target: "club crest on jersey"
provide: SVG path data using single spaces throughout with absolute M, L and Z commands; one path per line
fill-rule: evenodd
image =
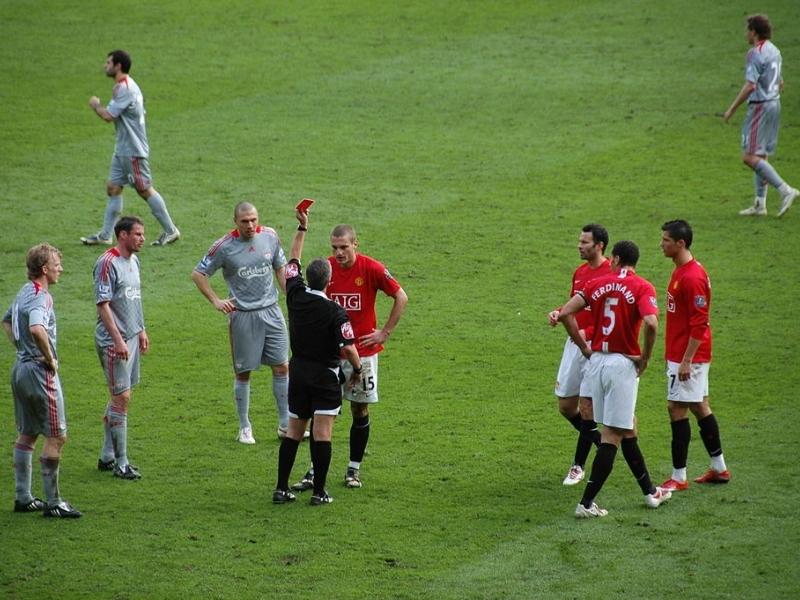
M 361 311 L 361 294 L 352 294 L 336 293 L 330 295 L 330 299 L 338 304 L 346 310 L 353 311 Z
M 671 293 L 667 292 L 667 311 L 669 312 L 673 312 L 673 314 L 676 310 L 675 300 Z
M 705 296 L 701 295 L 697 295 L 696 297 L 695 295 L 694 303 L 697 308 L 703 308 L 706 306 L 707 302 Z
M 285 275 L 286 279 L 297 277 L 299 273 L 298 264 L 291 262 L 286 265 L 285 271 Z
M 344 339 L 349 340 L 354 339 L 354 334 L 351 323 L 349 321 L 341 324 L 341 332 Z
M 363 278 L 359 276 L 360 277 L 356 277 L 354 281 L 355 285 L 360 287 L 364 285 L 364 280 Z
M 651 304 L 654 308 L 658 308 L 657 303 L 657 299 L 654 297 L 652 296 L 648 298 Z

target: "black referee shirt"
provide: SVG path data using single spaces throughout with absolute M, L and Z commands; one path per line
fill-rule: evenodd
M 291 259 L 285 268 L 287 303 L 289 318 L 289 331 L 292 356 L 322 364 L 329 367 L 338 367 L 340 358 L 340 348 L 355 341 L 352 327 L 346 312 L 342 307 L 327 298 L 323 292 L 312 290 L 306 286 L 299 261 Z

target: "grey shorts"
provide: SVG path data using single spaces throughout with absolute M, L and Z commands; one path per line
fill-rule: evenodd
M 140 191 L 147 190 L 152 184 L 152 178 L 147 158 L 141 157 L 122 156 L 114 154 L 112 158 L 108 179 L 109 183 L 121 186 L 129 185 Z
M 258 370 L 261 364 L 272 365 L 279 365 L 288 362 L 288 352 L 289 340 L 284 318 L 279 305 L 276 303 L 263 309 L 252 311 L 244 311 L 236 310 L 229 315 L 229 332 L 231 344 L 234 372 L 240 373 Z
M 764 156 L 772 155 L 776 150 L 781 109 L 779 100 L 772 100 L 759 103 L 752 103 L 748 104 L 746 116 L 742 126 L 742 151 L 749 154 Z
M 124 360 L 116 355 L 113 345 L 104 347 L 95 345 L 106 378 L 110 393 L 116 396 L 130 389 L 139 382 L 140 360 L 138 335 L 127 340 L 128 354 L 128 359 Z
M 48 437 L 57 437 L 66 435 L 67 429 L 63 395 L 58 374 L 51 371 L 41 363 L 33 361 L 15 362 L 12 369 L 11 380 L 12 393 L 14 398 L 16 423 L 18 433 L 33 437 L 41 435 Z

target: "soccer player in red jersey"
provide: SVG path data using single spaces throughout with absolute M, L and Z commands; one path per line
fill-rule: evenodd
M 688 489 L 686 466 L 691 432 L 688 416 L 690 410 L 697 419 L 702 440 L 711 458 L 711 466 L 706 473 L 694 480 L 698 483 L 727 483 L 730 478 L 723 456 L 718 424 L 709 404 L 708 395 L 708 379 L 712 347 L 712 338 L 709 320 L 711 289 L 709 278 L 704 268 L 693 256 L 690 250 L 694 232 L 685 220 L 673 220 L 662 225 L 661 247 L 665 256 L 673 260 L 675 266 L 667 291 L 667 306 L 665 352 L 667 364 L 667 398 L 672 431 L 672 451 L 673 471 L 671 477 L 661 487 L 674 491 Z
M 563 485 L 575 485 L 584 479 L 584 466 L 593 443 L 599 443 L 599 434 L 596 423 L 593 419 L 591 399 L 587 387 L 588 381 L 585 377 L 588 363 L 572 340 L 568 337 L 565 344 L 557 376 L 555 394 L 558 398 L 559 411 L 573 426 L 579 433 L 573 463 L 567 475 L 563 481 Z M 611 273 L 610 261 L 604 256 L 604 251 L 608 244 L 608 234 L 606 229 L 598 224 L 588 224 L 583 227 L 579 238 L 578 249 L 581 259 L 587 262 L 578 267 L 573 274 L 570 298 L 584 288 L 592 279 Z M 591 310 L 587 307 L 575 315 L 578 327 L 584 339 L 591 340 L 593 331 Z M 548 313 L 549 324 L 554 327 L 558 324 L 560 307 Z
M 368 442 L 370 431 L 369 404 L 378 403 L 378 355 L 401 318 L 408 301 L 407 294 L 382 263 L 357 251 L 359 243 L 354 228 L 349 225 L 337 225 L 330 234 L 332 254 L 328 259 L 332 268 L 332 278 L 326 290 L 327 296 L 345 309 L 352 324 L 357 342 L 356 347 L 360 357 L 363 371 L 360 385 L 343 389 L 344 398 L 350 401 L 352 420 L 350 434 L 350 459 L 345 477 L 345 485 L 350 488 L 361 488 L 360 467 Z M 386 323 L 378 330 L 375 307 L 378 290 L 394 300 Z M 301 491 L 313 488 L 313 471 L 309 471 L 292 489 Z M 350 378 L 352 366 L 347 360 L 342 360 L 340 366 L 345 377 Z
M 575 295 L 562 307 L 559 317 L 573 341 L 590 361 L 588 373 L 595 421 L 603 424 L 600 444 L 593 462 L 589 480 L 574 515 L 578 518 L 604 517 L 609 513 L 597 505 L 594 500 L 611 471 L 618 447 L 622 446 L 622 453 L 645 497 L 645 505 L 655 508 L 671 497 L 671 492 L 653 486 L 637 441 L 635 413 L 639 377 L 646 368 L 651 356 L 657 332 L 658 312 L 655 289 L 650 282 L 635 274 L 634 270 L 639 258 L 639 248 L 632 241 L 619 241 L 612 249 L 612 274 L 595 279 Z M 575 315 L 586 307 L 590 307 L 593 318 L 594 332 L 590 345 L 580 334 Z M 644 322 L 644 350 L 639 347 L 639 334 Z

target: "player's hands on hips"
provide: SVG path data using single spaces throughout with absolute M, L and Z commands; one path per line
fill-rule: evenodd
M 678 373 L 678 377 L 680 381 L 688 381 L 691 377 L 691 361 L 683 361 L 679 364 Z
M 92 96 L 89 100 L 89 105 L 92 109 L 96 109 L 101 103 L 100 99 L 96 96 Z
M 368 347 L 382 344 L 388 339 L 389 335 L 382 330 L 374 330 L 370 333 L 364 335 L 359 338 L 359 343 L 363 346 Z
M 593 352 L 589 346 L 587 345 L 581 347 L 580 350 L 582 354 L 587 360 L 591 358 Z
M 560 312 L 559 310 L 554 310 L 548 313 L 548 318 L 549 324 L 551 327 L 555 327 L 558 323 L 558 319 Z
M 231 297 L 224 299 L 216 299 L 213 303 L 216 309 L 221 312 L 225 314 L 229 314 L 235 311 L 236 307 L 233 302 Z
M 51 356 L 52 357 L 44 357 L 39 360 L 44 364 L 46 368 L 50 370 L 55 374 L 58 370 L 58 362 L 56 358 Z
M 149 338 L 144 330 L 139 333 L 138 340 L 139 349 L 141 353 L 146 353 L 150 347 Z
M 637 376 L 641 376 L 646 369 L 650 360 L 639 357 L 632 359 L 634 363 L 637 372 Z

